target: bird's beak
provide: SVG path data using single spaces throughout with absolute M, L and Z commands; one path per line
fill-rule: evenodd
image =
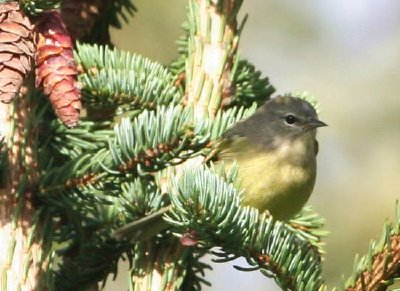
M 328 126 L 327 124 L 317 119 L 318 118 L 314 118 L 310 120 L 304 125 L 304 126 L 306 130 L 314 129 L 320 127 Z

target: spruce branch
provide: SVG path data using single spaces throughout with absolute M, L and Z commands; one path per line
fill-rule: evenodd
M 113 136 L 113 131 L 110 129 L 111 123 L 107 121 L 101 122 L 95 122 L 88 120 L 81 120 L 78 125 L 78 126 L 73 129 L 68 128 L 56 120 L 50 123 L 47 129 L 47 132 L 52 132 L 44 139 L 43 139 L 53 154 L 50 156 L 55 157 L 61 156 L 65 158 L 77 158 L 81 156 L 86 152 L 94 152 L 106 146 L 110 137 Z
M 14 190 L 6 193 L 15 207 L 7 210 L 14 237 L 9 241 L 6 266 L 11 266 L 21 249 L 18 236 L 23 222 L 28 222 L 28 256 L 23 259 L 23 284 L 32 278 L 31 269 L 32 263 L 40 267 L 38 278 L 49 267 L 55 268 L 36 286 L 55 287 L 61 290 L 81 289 L 104 279 L 111 273 L 116 274 L 117 261 L 126 254 L 131 263 L 131 289 L 139 290 L 159 288 L 166 290 L 198 290 L 205 281 L 202 277 L 208 266 L 200 262 L 200 258 L 215 244 L 224 248 L 219 255 L 221 262 L 243 255 L 256 268 L 273 277 L 284 288 L 300 290 L 313 290 L 321 285 L 318 252 L 304 238 L 308 236 L 318 243 L 320 237 L 313 227 L 318 227 L 320 221 L 315 217 L 305 216 L 297 221 L 297 228 L 275 222 L 253 209 L 239 207 L 240 195 L 233 187 L 234 175 L 227 174 L 224 181 L 206 169 L 185 173 L 183 185 L 175 174 L 168 177 L 173 189 L 181 187 L 182 193 L 174 195 L 172 203 L 178 210 L 174 222 L 178 232 L 189 235 L 189 239 L 199 240 L 197 248 L 186 248 L 166 230 L 151 241 L 141 244 L 114 241 L 110 235 L 114 229 L 163 207 L 171 202 L 156 179 L 162 170 L 180 165 L 198 155 L 207 153 L 213 145 L 231 125 L 254 113 L 256 107 L 269 98 L 273 91 L 268 81 L 251 64 L 239 60 L 237 53 L 239 37 L 244 22 L 238 26 L 236 18 L 242 1 L 190 0 L 187 45 L 185 60 L 184 79 L 185 88 L 175 82 L 177 78 L 175 73 L 157 63 L 136 55 L 100 46 L 77 45 L 76 57 L 82 69 L 81 80 L 84 84 L 84 96 L 86 116 L 74 130 L 63 127 L 49 112 L 47 104 L 43 109 L 30 111 L 24 100 L 9 111 L 11 116 L 23 114 L 25 119 L 20 125 L 17 119 L 6 122 L 16 131 L 3 136 L 12 137 L 12 141 L 7 140 L 7 164 L 20 173 L 11 179 Z M 136 9 L 129 0 L 104 1 L 62 0 L 61 11 L 69 27 L 79 28 L 79 24 L 88 24 L 83 41 L 109 43 L 108 26 L 121 26 L 120 20 Z M 30 15 L 37 15 L 54 8 L 58 1 L 45 0 L 21 2 Z M 86 22 L 73 21 L 83 15 L 71 13 L 80 7 L 96 8 Z M 34 94 L 37 102 L 27 101 L 40 107 L 42 95 L 30 89 L 31 98 Z M 9 278 L 10 270 L 2 269 L 2 282 Z M 56 267 L 54 256 L 62 258 Z M 186 197 L 179 209 L 180 196 Z M 182 211 L 188 200 L 188 210 Z M 198 196 L 189 196 L 198 190 Z
M 124 225 L 128 222 L 133 221 L 150 213 L 156 209 L 159 209 L 168 203 L 168 196 L 162 194 L 154 181 L 150 179 L 141 178 L 137 178 L 130 182 L 121 183 L 121 195 L 118 200 L 118 208 L 120 212 L 118 219 L 120 225 Z
M 95 283 L 103 281 L 103 286 L 105 283 L 105 279 L 108 275 L 113 274 L 115 279 L 117 272 L 117 268 L 118 262 L 123 252 L 125 252 L 132 246 L 129 246 L 125 243 L 117 242 L 97 237 L 97 239 L 93 238 L 89 239 L 87 243 L 81 245 L 79 251 L 74 248 L 69 248 L 69 256 L 64 256 L 64 261 L 59 267 L 60 269 L 54 275 L 54 285 L 57 286 L 57 290 L 87 290 L 87 288 Z
M 385 290 L 397 280 L 400 279 L 400 209 L 398 201 L 396 204 L 396 215 L 394 223 L 386 222 L 383 228 L 383 232 L 379 241 L 372 241 L 369 246 L 367 254 L 360 258 L 356 257 L 352 276 L 347 281 L 345 285 L 345 291 L 372 291 Z
M 241 1 L 189 1 L 188 10 L 188 30 L 187 47 L 182 52 L 187 52 L 184 62 L 180 62 L 181 68 L 176 70 L 172 65 L 171 69 L 174 74 L 175 86 L 180 89 L 184 87 L 185 93 L 183 104 L 193 111 L 196 123 L 201 123 L 205 129 L 207 123 L 214 121 L 217 126 L 208 128 L 207 134 L 211 134 L 211 142 L 214 136 L 218 138 L 223 131 L 219 130 L 222 119 L 221 109 L 224 105 L 223 98 L 228 98 L 231 94 L 231 74 L 236 58 L 236 53 L 240 28 L 237 27 L 236 18 Z M 195 280 L 191 279 L 192 272 L 186 272 L 181 265 L 178 272 L 168 278 L 169 283 L 184 281 L 185 290 L 199 289 L 201 279 Z M 160 281 L 154 278 L 151 272 L 147 272 L 145 276 L 147 280 L 135 282 L 135 290 L 146 290 L 151 283 L 152 288 L 159 289 L 161 285 Z M 185 163 L 178 166 L 175 173 L 168 176 L 167 180 L 175 180 L 183 168 L 192 166 L 199 161 L 187 159 Z M 166 253 L 171 253 L 176 249 L 182 248 L 178 242 L 174 242 Z M 204 136 L 203 132 L 196 132 L 194 127 L 193 136 Z M 157 269 L 159 265 L 150 263 L 150 269 Z M 207 147 L 208 143 L 204 142 L 197 151 Z M 194 254 L 193 250 L 189 250 L 192 258 Z M 184 70 L 181 64 L 185 63 Z M 182 255 L 182 260 L 187 259 Z
M 81 77 L 84 87 L 83 92 L 86 103 L 93 106 L 109 106 L 120 105 L 119 110 L 119 114 L 129 110 L 146 109 L 155 109 L 156 105 L 178 104 L 181 99 L 181 94 L 173 84 L 173 75 L 165 68 L 156 62 L 151 61 L 138 55 L 101 46 L 78 45 L 76 57 L 84 72 Z
M 109 145 L 97 150 L 96 154 L 91 154 L 91 148 L 85 147 L 83 142 L 81 149 L 83 154 L 73 159 L 61 167 L 54 169 L 51 164 L 41 180 L 39 197 L 42 204 L 53 209 L 52 216 L 64 221 L 63 225 L 57 232 L 53 238 L 61 243 L 68 242 L 68 249 L 74 249 L 76 244 L 80 249 L 92 249 L 89 245 L 93 243 L 88 237 L 95 237 L 97 232 L 103 229 L 103 238 L 107 241 L 112 228 L 116 227 L 138 218 L 166 204 L 166 196 L 161 195 L 157 187 L 152 181 L 152 172 L 160 170 L 168 165 L 177 163 L 179 159 L 185 160 L 195 154 L 204 146 L 219 138 L 228 127 L 242 118 L 254 113 L 255 108 L 237 110 L 233 109 L 219 113 L 214 121 L 208 120 L 196 121 L 193 117 L 192 111 L 188 108 L 170 106 L 159 108 L 155 111 L 145 111 L 132 120 L 125 118 L 121 123 L 115 126 L 113 135 L 108 137 Z M 85 257 L 84 253 L 78 252 L 78 257 L 68 255 L 69 264 L 81 264 Z M 181 275 L 196 273 L 193 268 L 188 265 L 177 273 Z M 91 273 L 90 278 L 100 278 L 103 271 Z M 160 149 L 158 145 L 164 145 L 161 149 L 165 150 L 158 155 L 154 155 L 154 149 Z M 121 255 L 125 249 L 121 249 L 114 254 L 115 258 Z M 66 140 L 69 144 L 80 143 L 79 139 L 75 141 Z M 142 178 L 136 178 L 132 184 L 132 178 L 138 175 Z M 172 144 L 170 140 L 175 140 L 179 144 Z M 45 142 L 44 146 L 49 146 L 52 142 Z M 193 133 L 186 135 L 189 128 Z M 71 130 L 65 129 L 58 134 Z M 164 146 L 168 144 L 173 145 L 169 148 Z M 89 274 L 80 269 L 83 274 Z M 137 165 L 130 162 L 137 161 Z M 66 267 L 68 271 L 74 269 Z M 142 251 L 148 253 L 147 249 Z M 68 147 L 65 153 L 69 152 Z M 100 146 L 100 142 L 95 143 Z
M 297 232 L 299 236 L 300 236 L 309 241 L 313 245 L 317 248 L 320 253 L 324 253 L 324 247 L 325 243 L 321 241 L 325 237 L 329 235 L 329 231 L 323 229 L 326 220 L 313 211 L 311 206 L 306 205 L 294 218 L 290 220 L 287 226 L 293 231 Z
M 226 93 L 230 90 L 230 94 L 227 94 L 224 104 L 226 107 L 241 106 L 249 107 L 255 102 L 259 106 L 269 99 L 270 96 L 275 92 L 275 88 L 269 83 L 269 79 L 266 77 L 262 77 L 261 72 L 256 69 L 255 66 L 246 60 L 238 60 L 233 67 L 231 75 L 231 88 L 226 88 Z
M 259 214 L 256 209 L 249 207 L 241 207 L 240 202 L 240 193 L 231 183 L 227 183 L 214 172 L 204 167 L 186 170 L 180 180 L 171 180 L 169 193 L 173 207 L 166 215 L 165 220 L 174 226 L 179 235 L 190 235 L 193 241 L 202 248 L 209 248 L 220 245 L 222 252 L 214 253 L 220 257 L 219 262 L 226 262 L 241 256 L 246 257 L 250 264 L 267 276 L 274 278 L 278 285 L 285 290 L 317 290 L 323 285 L 319 253 L 308 241 L 299 235 L 284 223 L 273 221 L 272 217 L 265 214 Z
M 145 176 L 165 168 L 169 165 L 179 164 L 192 157 L 199 154 L 204 147 L 219 139 L 226 130 L 237 121 L 254 113 L 255 107 L 247 109 L 232 109 L 219 113 L 214 120 L 194 120 L 190 108 L 168 106 L 170 107 L 161 107 L 156 111 L 145 111 L 131 121 L 125 117 L 120 124 L 115 125 L 113 135 L 108 137 L 108 145 L 96 151 L 93 155 L 88 152 L 66 163 L 61 167 L 46 171 L 42 179 L 40 188 L 42 195 L 48 195 L 55 192 L 77 190 L 80 194 L 83 189 L 95 187 L 97 193 L 105 192 L 101 188 L 123 179 L 125 175 L 138 175 Z M 94 197 L 90 193 L 88 197 Z
M 208 144 L 220 138 L 227 128 L 239 120 L 255 112 L 255 107 L 245 110 L 243 108 L 239 110 L 234 109 L 219 113 L 214 120 L 208 119 L 198 119 L 193 116 L 191 108 L 171 107 L 162 107 L 155 112 L 149 111 L 145 111 L 132 122 L 124 118 L 121 124 L 114 128 L 116 137 L 109 145 L 112 162 L 112 169 L 117 169 L 124 172 L 134 170 L 141 174 L 147 172 L 162 170 L 166 166 L 179 164 L 191 157 L 199 154 L 201 149 Z
M 117 242 L 110 238 L 110 234 L 116 223 L 121 219 L 119 201 L 116 197 L 120 189 L 121 182 L 108 183 L 103 180 L 97 187 L 81 187 L 77 189 L 55 191 L 50 193 L 40 193 L 39 198 L 41 203 L 48 211 L 52 219 L 52 227 L 54 231 L 52 239 L 54 243 L 57 256 L 64 258 L 51 273 L 51 279 L 58 290 L 82 290 L 86 287 L 106 279 L 108 274 L 117 274 L 117 264 L 123 253 L 131 249 L 132 245 L 125 242 Z

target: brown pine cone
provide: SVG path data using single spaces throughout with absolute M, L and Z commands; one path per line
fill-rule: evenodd
M 0 4 L 0 101 L 7 103 L 11 102 L 16 94 L 18 93 L 23 82 L 26 76 L 31 70 L 34 52 L 33 31 L 33 26 L 28 19 L 19 8 L 19 4 L 15 2 Z
M 62 21 L 59 13 L 55 11 L 43 13 L 37 27 L 37 35 L 36 42 L 37 48 L 35 62 L 36 60 L 36 87 L 42 86 L 45 94 L 49 95 L 50 101 L 54 109 L 56 114 L 66 126 L 73 127 L 78 123 L 81 106 L 81 86 L 77 79 L 78 73 L 77 66 L 73 57 L 73 43 Z

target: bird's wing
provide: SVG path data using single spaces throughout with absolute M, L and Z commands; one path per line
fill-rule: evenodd
M 248 149 L 249 145 L 249 141 L 246 137 L 239 135 L 231 135 L 228 137 L 223 138 L 219 143 L 218 143 L 216 151 L 216 156 L 217 154 L 218 159 L 232 159 L 237 158 L 243 154 L 246 149 Z

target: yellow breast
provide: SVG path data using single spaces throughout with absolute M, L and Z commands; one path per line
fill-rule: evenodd
M 282 220 L 286 220 L 292 218 L 304 205 L 307 201 L 313 189 L 315 183 L 316 169 L 315 144 L 315 137 L 310 135 L 305 134 L 289 141 L 280 142 L 278 147 L 273 150 L 264 150 L 259 147 L 253 147 L 245 140 L 238 139 L 230 145 L 228 150 L 221 155 L 224 163 L 229 167 L 235 159 L 239 167 L 238 178 L 241 187 L 244 191 L 243 204 L 258 208 L 261 212 L 267 210 L 276 218 Z

